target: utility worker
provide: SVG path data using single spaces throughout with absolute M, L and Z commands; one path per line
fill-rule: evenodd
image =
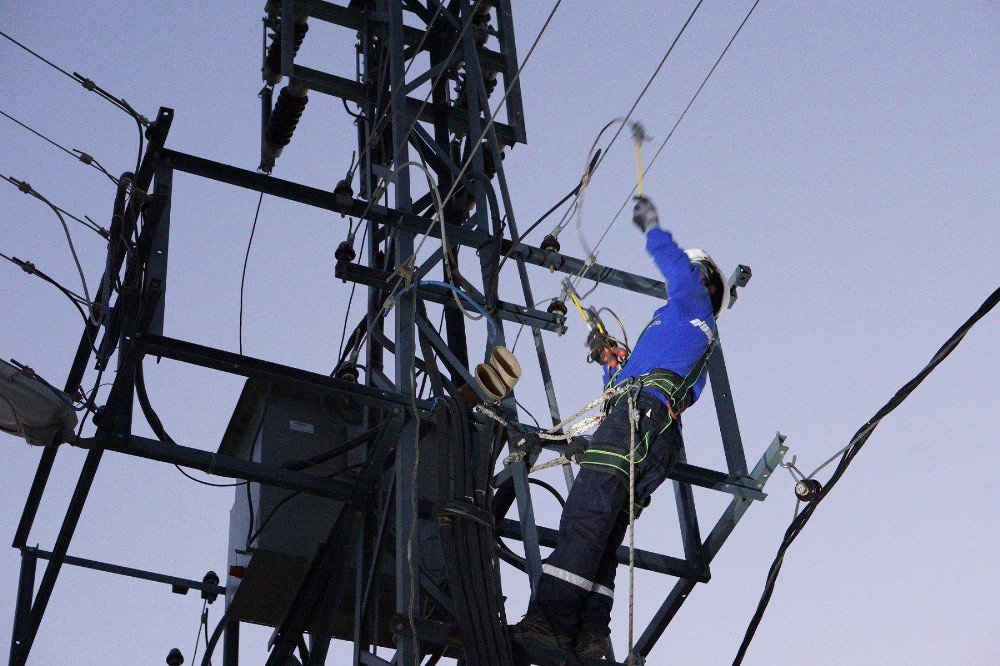
M 543 565 L 543 574 L 524 619 L 512 628 L 513 639 L 529 650 L 536 648 L 574 651 L 580 658 L 601 659 L 608 653 L 617 549 L 622 545 L 629 523 L 629 510 L 648 505 L 651 494 L 666 478 L 682 446 L 680 413 L 698 399 L 707 379 L 705 368 L 715 337 L 715 319 L 728 306 L 729 296 L 725 281 L 712 259 L 702 250 L 681 250 L 669 232 L 660 228 L 657 211 L 648 197 L 637 197 L 632 220 L 646 235 L 646 248 L 666 280 L 668 302 L 656 310 L 625 363 L 614 371 L 605 365 L 605 379 L 612 386 L 629 385 L 613 397 L 588 449 L 576 458 L 581 468 L 569 494 L 560 522 L 557 545 Z M 629 401 L 634 399 L 638 413 L 635 434 L 635 507 L 629 507 L 629 451 L 633 428 L 629 414 Z M 591 341 L 591 356 L 607 361 L 615 358 L 600 339 Z

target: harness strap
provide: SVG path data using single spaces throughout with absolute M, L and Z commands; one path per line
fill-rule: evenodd
M 634 465 L 642 463 L 648 455 L 650 444 L 671 426 L 680 415 L 690 404 L 690 391 L 707 365 L 707 361 L 715 346 L 713 341 L 693 365 L 685 377 L 664 369 L 656 369 L 644 375 L 629 379 L 623 384 L 632 383 L 638 386 L 640 390 L 656 391 L 666 398 L 668 415 L 658 424 L 646 427 L 635 447 Z M 578 465 L 598 468 L 613 473 L 624 483 L 628 484 L 631 476 L 629 469 L 630 457 L 627 452 L 608 444 L 595 443 L 578 456 Z M 605 414 L 615 407 L 629 391 L 623 391 L 605 401 Z

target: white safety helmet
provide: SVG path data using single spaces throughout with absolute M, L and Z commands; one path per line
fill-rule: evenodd
M 692 263 L 701 269 L 707 277 L 708 284 L 715 286 L 715 293 L 710 295 L 712 303 L 714 317 L 718 318 L 723 311 L 729 306 L 730 294 L 724 277 L 716 264 L 707 252 L 697 248 L 687 250 L 686 253 Z

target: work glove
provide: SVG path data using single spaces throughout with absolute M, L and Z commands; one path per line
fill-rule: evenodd
M 659 227 L 659 221 L 657 212 L 655 207 L 651 200 L 644 196 L 637 196 L 633 211 L 633 223 L 645 233 L 648 233 L 651 229 Z

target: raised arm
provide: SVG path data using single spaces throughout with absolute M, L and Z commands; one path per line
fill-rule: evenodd
M 669 232 L 659 227 L 659 221 L 655 207 L 647 197 L 638 197 L 634 210 L 633 221 L 646 235 L 646 247 L 667 283 L 667 293 L 672 298 L 684 298 L 690 295 L 702 297 L 700 290 L 704 290 L 698 269 L 693 265 L 684 251 L 676 243 Z

